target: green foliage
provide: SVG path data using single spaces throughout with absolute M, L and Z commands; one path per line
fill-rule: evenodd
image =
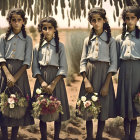
M 69 0 L 68 2 L 68 7 L 66 7 L 66 3 L 67 3 L 65 0 L 55 0 L 55 3 L 54 0 L 1 0 L 0 9 L 2 17 L 3 16 L 5 16 L 7 11 L 8 10 L 15 7 L 23 7 L 24 11 L 26 11 L 30 17 L 31 21 L 34 17 L 34 21 L 35 25 L 37 23 L 37 19 L 45 16 L 51 16 L 53 15 L 53 11 L 56 15 L 58 12 L 58 10 L 57 9 L 59 4 L 57 3 L 60 2 L 61 11 L 63 19 L 65 18 L 65 10 L 69 11 L 68 12 L 68 20 L 73 19 L 71 20 L 79 19 L 84 16 L 84 18 L 87 14 L 87 11 L 89 11 L 85 9 L 89 9 L 97 4 L 98 4 L 98 6 L 102 7 L 104 1 L 102 0 L 87 0 L 89 1 L 83 0 Z M 119 16 L 119 7 L 122 8 L 128 5 L 140 5 L 140 1 L 138 0 L 110 0 L 110 5 L 115 7 L 115 16 Z M 70 10 L 67 9 L 70 8 Z M 54 11 L 53 10 L 54 7 Z

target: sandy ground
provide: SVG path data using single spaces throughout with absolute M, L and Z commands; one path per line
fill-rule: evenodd
M 71 113 L 71 118 L 69 121 L 65 122 L 63 122 L 62 127 L 60 134 L 60 136 L 61 140 L 83 140 L 86 138 L 85 121 L 81 120 L 83 119 L 78 119 L 75 117 L 75 113 L 74 111 L 76 103 L 76 99 L 77 100 L 81 82 L 82 78 L 79 76 L 75 75 L 75 80 L 71 85 L 71 86 L 66 86 L 69 103 L 71 110 L 73 110 Z M 120 140 L 123 136 L 123 134 L 122 119 L 120 118 L 116 119 L 110 119 L 106 121 L 106 126 L 103 134 L 104 140 Z M 40 140 L 39 124 L 39 120 L 35 120 L 35 125 L 26 127 L 21 127 L 19 131 L 18 140 Z M 48 140 L 53 140 L 53 135 L 54 131 L 53 122 L 49 123 L 47 123 Z M 29 77 L 31 88 L 32 92 L 33 91 L 33 87 L 35 80 L 36 79 L 31 78 L 31 73 L 29 69 L 28 74 L 29 72 Z M 95 139 L 97 128 L 97 120 L 93 120 L 93 131 L 94 137 Z M 140 123 L 138 123 L 137 131 L 136 132 L 136 136 L 137 140 L 140 140 L 140 133 L 139 135 L 140 129 Z M 9 128 L 9 137 L 10 139 L 11 128 Z M 116 84 L 114 84 L 114 85 L 116 89 Z M 139 121 L 137 122 L 140 122 L 140 118 Z

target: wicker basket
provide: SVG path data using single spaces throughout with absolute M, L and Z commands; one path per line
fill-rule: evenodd
M 25 115 L 27 107 L 17 107 L 17 106 L 13 108 L 5 107 L 3 111 L 2 112 L 3 115 L 10 118 L 16 119 L 20 119 Z M 24 96 L 21 90 L 18 86 L 15 85 L 11 88 L 6 88 L 5 93 L 6 94 L 8 95 L 8 98 L 12 92 L 13 93 L 17 92 L 20 96 L 20 97 L 24 97 Z
M 3 115 L 8 117 L 11 118 L 18 119 L 22 118 L 25 114 L 26 111 L 26 107 L 18 107 L 12 108 L 6 107 L 2 113 Z
M 48 114 L 40 115 L 40 120 L 42 120 L 44 122 L 49 122 L 56 121 L 59 117 L 59 113 L 57 112 L 53 112 L 55 113 Z
M 140 113 L 140 104 L 136 102 L 134 102 L 134 105 L 137 112 Z
M 94 118 L 92 113 L 90 111 L 84 110 L 84 111 L 80 113 L 82 113 L 82 117 L 83 119 L 88 121 L 89 120 L 93 119 Z

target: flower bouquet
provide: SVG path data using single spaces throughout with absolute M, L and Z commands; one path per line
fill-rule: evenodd
M 79 116 L 86 120 L 90 120 L 94 118 L 97 118 L 100 111 L 101 105 L 100 107 L 100 103 L 98 97 L 97 98 L 98 93 L 94 93 L 92 94 L 87 94 L 84 96 L 80 96 L 82 97 L 78 99 L 77 104 L 77 112 L 78 116 Z
M 59 113 L 63 114 L 62 110 L 62 106 L 60 101 L 56 98 L 52 96 L 50 96 L 47 94 L 43 94 L 42 90 L 41 89 L 37 89 L 36 92 L 37 94 L 36 101 L 32 103 L 33 109 L 33 117 L 38 118 L 44 122 L 49 122 L 57 120 L 59 117 Z
M 11 87 L 15 90 L 11 91 L 15 93 L 11 93 L 10 89 L 8 87 L 2 94 L 1 92 L 0 99 L 0 105 L 1 111 L 3 115 L 8 117 L 11 118 L 18 119 L 22 118 L 25 114 L 28 104 L 28 99 L 23 96 L 21 91 L 18 87 L 14 86 L 15 87 Z
M 140 113 L 140 92 L 138 93 L 137 93 L 134 99 L 134 105 L 137 112 Z

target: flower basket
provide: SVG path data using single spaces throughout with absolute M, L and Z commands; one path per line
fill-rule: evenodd
M 40 120 L 42 120 L 44 122 L 49 122 L 56 121 L 59 117 L 59 113 L 57 112 L 52 113 L 48 114 L 40 115 Z
M 140 113 L 140 92 L 138 93 L 137 93 L 134 99 L 134 106 L 137 112 Z
M 22 92 L 21 91 L 18 87 L 14 85 L 12 88 L 6 88 L 6 89 L 0 96 L 0 101 L 1 101 L 0 105 L 2 114 L 7 117 L 15 119 L 21 119 L 25 114 L 28 104 L 28 100 L 24 97 Z
M 91 111 L 85 110 L 80 113 L 82 113 L 82 117 L 84 120 L 88 120 L 87 121 L 92 119 L 93 117 L 94 119 L 93 113 Z
M 32 103 L 33 109 L 32 116 L 35 118 L 37 118 L 43 121 L 44 122 L 49 122 L 56 121 L 59 117 L 60 112 L 62 114 L 63 114 L 62 110 L 62 106 L 60 101 L 55 97 L 51 96 L 46 93 L 43 93 L 41 89 L 37 89 L 36 91 L 37 95 L 36 97 L 36 101 Z
M 77 111 L 77 116 L 78 116 L 84 119 L 85 120 L 90 120 L 94 118 L 97 118 L 99 113 L 100 113 L 100 107 L 101 109 L 100 103 L 98 97 L 98 93 L 94 93 L 92 94 L 87 94 L 84 96 L 82 96 L 78 99 L 77 104 L 77 108 L 76 113 Z
M 11 118 L 18 119 L 22 118 L 25 114 L 26 110 L 26 107 L 17 107 L 13 108 L 5 107 L 2 113 L 3 115 L 8 117 Z
M 137 102 L 135 102 L 134 105 L 137 112 L 140 113 L 140 104 Z

